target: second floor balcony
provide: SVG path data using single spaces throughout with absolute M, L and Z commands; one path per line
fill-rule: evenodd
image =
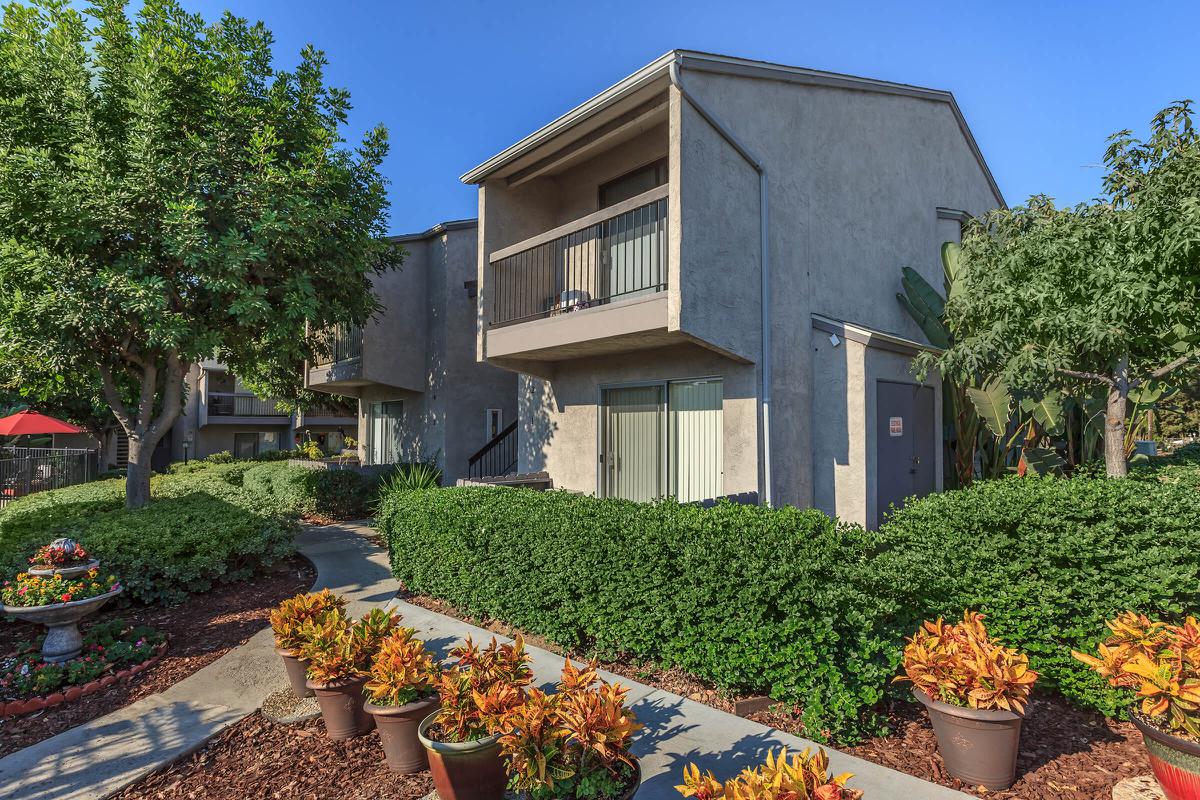
M 665 329 L 668 280 L 668 187 L 663 185 L 491 254 L 486 279 L 490 285 L 487 308 L 487 353 L 489 358 L 512 356 L 557 359 L 569 352 L 600 352 L 625 336 Z
M 241 392 L 219 392 L 209 391 L 207 395 L 207 415 L 209 423 L 225 423 L 243 420 L 252 421 L 270 421 L 274 423 L 286 422 L 290 414 L 278 408 L 278 400 L 274 398 L 263 399 L 249 393 Z

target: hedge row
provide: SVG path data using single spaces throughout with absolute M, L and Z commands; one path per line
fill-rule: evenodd
M 877 533 L 837 524 L 815 511 L 723 505 L 708 510 L 669 502 L 647 505 L 551 492 L 481 488 L 450 489 L 387 495 L 377 516 L 393 555 L 393 571 L 409 588 L 443 599 L 472 614 L 500 619 L 574 650 L 625 655 L 680 667 L 727 689 L 761 691 L 802 708 L 809 736 L 850 742 L 880 730 L 879 703 L 898 671 L 903 640 L 922 618 L 958 617 L 966 607 L 982 609 L 1000 640 L 1028 652 L 1045 688 L 1056 689 L 1077 703 L 1112 715 L 1120 711 L 1118 697 L 1068 653 L 1070 649 L 1091 650 L 1103 635 L 1103 620 L 1126 608 L 1173 617 L 1195 607 L 1200 575 L 1200 509 L 1193 486 L 1160 480 L 1022 479 L 1013 477 L 912 502 Z
M 26 558 L 40 545 L 60 536 L 74 537 L 103 560 L 103 569 L 120 576 L 129 597 L 145 602 L 178 601 L 191 592 L 204 591 L 219 583 L 245 580 L 293 553 L 294 515 L 281 504 L 245 490 L 238 484 L 246 466 L 234 463 L 177 475 L 154 476 L 151 488 L 153 502 L 135 512 L 124 510 L 124 479 L 103 480 L 28 496 L 9 505 L 0 514 L 0 569 L 8 576 L 27 565 Z
M 247 466 L 242 475 L 242 485 L 249 492 L 270 498 L 295 515 L 339 520 L 358 519 L 368 516 L 377 491 L 378 480 L 351 470 L 314 470 L 282 463 L 265 463 Z
M 880 728 L 874 709 L 894 673 L 898 607 L 887 592 L 878 592 L 862 566 L 879 544 L 879 535 L 836 523 L 818 511 L 723 504 L 709 510 L 667 501 L 652 505 L 525 490 L 464 488 L 386 494 L 376 520 L 388 538 L 396 576 L 412 589 L 439 597 L 470 613 L 503 620 L 573 650 L 625 655 L 680 667 L 726 688 L 767 690 L 780 699 L 802 702 L 809 731 L 844 739 Z

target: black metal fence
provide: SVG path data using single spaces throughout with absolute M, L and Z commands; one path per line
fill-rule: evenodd
M 468 459 L 468 478 L 498 477 L 510 474 L 515 470 L 517 461 L 517 423 L 515 419 L 490 441 Z
M 96 473 L 96 451 L 83 449 L 10 447 L 0 449 L 0 508 L 20 497 L 42 491 L 60 488 L 88 481 L 94 478 Z
M 323 352 L 317 359 L 316 364 L 339 363 L 360 359 L 362 351 L 363 333 L 360 327 L 349 324 L 337 324 L 319 334 L 323 340 Z
M 500 325 L 560 314 L 605 304 L 619 298 L 666 289 L 668 199 L 663 197 L 504 257 L 491 264 L 493 303 L 491 324 Z

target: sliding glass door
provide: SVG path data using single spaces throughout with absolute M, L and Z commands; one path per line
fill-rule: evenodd
M 668 495 L 687 502 L 713 498 L 722 495 L 723 475 L 722 383 L 720 379 L 703 379 L 604 389 L 602 394 L 601 437 L 602 459 L 601 491 L 604 496 L 648 502 Z
M 403 401 L 386 401 L 384 402 L 373 402 L 369 404 L 368 433 L 369 437 L 367 453 L 370 464 L 377 465 L 398 463 L 401 459 L 401 446 L 403 407 Z

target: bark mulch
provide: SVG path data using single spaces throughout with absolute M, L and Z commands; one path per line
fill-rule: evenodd
M 1150 765 L 1139 733 L 1131 723 L 1104 719 L 1102 715 L 1074 708 L 1058 697 L 1035 695 L 1023 726 L 1017 781 L 1011 789 L 1001 792 L 979 791 L 947 776 L 926 711 L 915 703 L 896 704 L 888 709 L 893 733 L 857 745 L 837 748 L 872 762 L 946 786 L 998 800 L 1111 800 L 1114 785 L 1125 778 L 1150 774 Z M 667 669 L 631 661 L 600 662 L 600 668 L 733 714 L 735 701 L 747 698 L 727 694 L 677 668 Z M 403 600 L 510 636 L 520 631 L 499 622 L 474 618 L 435 598 L 402 592 Z M 749 715 L 750 719 L 795 735 L 808 736 L 797 712 L 779 706 Z M 583 659 L 534 636 L 523 634 L 527 643 L 563 655 Z
M 291 800 L 416 800 L 432 791 L 432 782 L 427 771 L 405 776 L 388 771 L 376 733 L 345 741 L 329 740 L 319 719 L 292 725 L 276 725 L 257 712 L 225 730 L 200 751 L 140 781 L 116 796 L 115 800 L 240 800 L 255 798 Z
M 102 611 L 93 620 L 119 617 L 134 625 L 147 625 L 169 634 L 170 646 L 164 658 L 156 666 L 126 681 L 118 682 L 105 691 L 51 709 L 26 716 L 0 719 L 0 756 L 4 756 L 161 691 L 221 657 L 268 625 L 269 611 L 283 599 L 308 590 L 316 577 L 310 562 L 296 556 L 278 565 L 274 571 L 246 582 L 218 585 L 209 591 L 192 595 L 186 602 L 173 606 L 150 606 L 134 605 Z M 44 628 L 26 623 L 6 623 L 0 626 L 0 653 L 10 652 L 18 641 L 34 639 Z

